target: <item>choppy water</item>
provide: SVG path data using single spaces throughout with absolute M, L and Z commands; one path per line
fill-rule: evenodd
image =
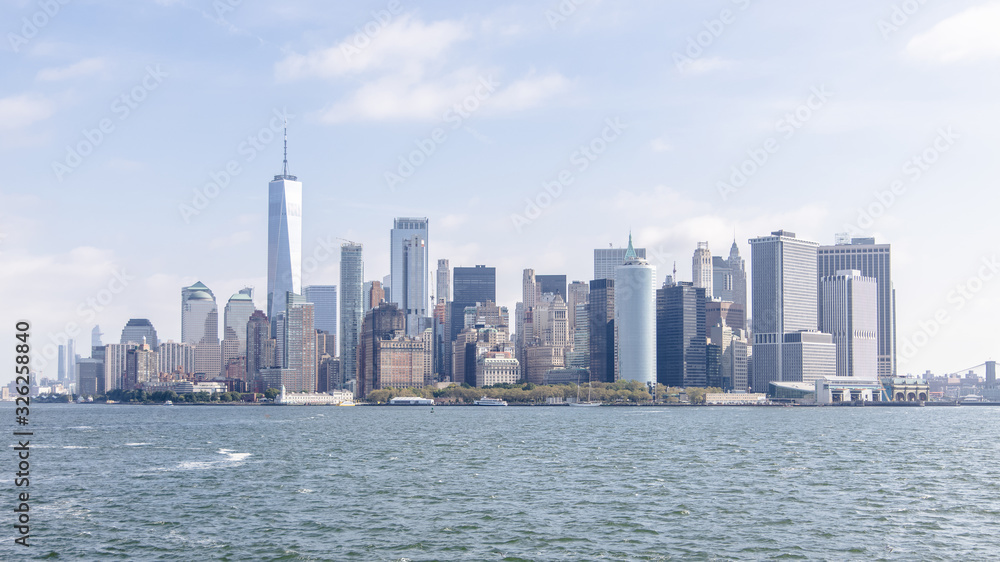
M 36 437 L 32 444 L 32 549 L 12 548 L 13 459 L 3 461 L 3 560 L 50 556 L 57 559 L 204 560 L 397 560 L 772 559 L 992 559 L 1000 552 L 1000 446 L 995 436 L 1000 408 L 440 408 L 232 407 L 39 405 L 31 410 Z M 11 419 L 10 404 L 0 407 L 0 416 Z

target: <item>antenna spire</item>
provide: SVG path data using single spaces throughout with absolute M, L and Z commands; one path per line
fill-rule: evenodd
M 284 152 L 283 171 L 283 175 L 288 176 L 287 161 L 287 117 L 284 120 Z

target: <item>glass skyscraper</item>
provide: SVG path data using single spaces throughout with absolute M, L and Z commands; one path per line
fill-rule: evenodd
M 429 245 L 428 230 L 429 222 L 427 218 L 400 217 L 395 219 L 391 235 L 390 257 L 391 261 L 388 302 L 395 303 L 407 316 L 407 328 L 408 332 L 417 330 L 416 322 L 409 319 L 428 316 L 429 288 Z
M 307 302 L 313 303 L 314 307 L 314 325 L 317 330 L 321 330 L 333 335 L 338 334 L 337 325 L 337 285 L 312 285 L 304 288 L 303 295 Z
M 614 310 L 616 338 L 615 359 L 617 367 L 616 379 L 632 380 L 656 385 L 656 323 L 655 298 L 655 267 L 648 264 L 646 260 L 638 257 L 633 249 L 630 235 L 624 263 L 615 270 L 615 287 Z
M 451 315 L 449 342 L 454 341 L 458 333 L 462 330 L 464 323 L 464 311 L 466 307 L 489 301 L 496 302 L 496 268 L 483 265 L 478 265 L 474 267 L 455 267 L 453 271 L 453 288 L 454 298 Z
M 276 175 L 269 185 L 268 208 L 268 259 L 267 282 L 267 315 L 272 323 L 272 336 L 276 334 L 274 325 L 277 315 L 284 313 L 288 293 L 301 294 L 302 206 L 302 185 L 295 176 L 288 174 L 287 157 L 287 133 L 285 156 L 282 174 Z
M 341 373 L 342 379 L 346 382 L 357 378 L 357 346 L 365 311 L 364 292 L 364 278 L 363 245 L 353 243 L 346 243 L 341 246 L 340 277 L 341 304 L 340 325 L 340 341 Z

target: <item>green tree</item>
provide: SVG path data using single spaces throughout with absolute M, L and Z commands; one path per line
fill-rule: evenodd
M 265 398 L 272 400 L 280 394 L 280 390 L 275 388 L 268 388 L 264 393 Z

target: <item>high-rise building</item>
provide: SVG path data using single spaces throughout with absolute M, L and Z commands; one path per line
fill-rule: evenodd
M 615 323 L 614 311 L 615 307 L 615 300 L 614 279 L 601 278 L 590 281 L 590 302 L 588 306 L 589 363 L 592 381 L 601 382 L 614 382 L 615 378 Z
M 693 283 L 681 282 L 657 290 L 656 325 L 657 358 L 656 356 L 657 380 L 660 384 L 673 387 L 704 387 L 708 385 L 706 356 L 705 297 L 707 290 L 701 287 L 695 287 Z
M 68 339 L 66 345 L 66 354 L 67 358 L 66 373 L 66 381 L 73 382 L 77 380 L 76 367 L 78 357 L 75 351 L 75 343 L 74 339 Z
M 66 379 L 67 370 L 66 372 L 67 359 L 65 345 L 58 345 L 57 352 L 57 379 L 61 381 Z
M 296 375 L 289 381 L 283 382 L 289 392 L 315 392 L 317 387 L 317 371 L 316 336 L 314 325 L 314 313 L 313 304 L 305 301 L 304 297 L 288 293 L 285 309 L 287 313 L 287 323 L 285 331 L 284 350 L 285 348 L 283 368 L 293 371 Z
M 557 294 L 561 296 L 565 303 L 567 300 L 567 280 L 566 275 L 536 275 L 535 280 L 539 287 L 539 293 L 542 294 L 546 293 Z
M 195 372 L 200 373 L 209 379 L 219 376 L 221 372 L 221 349 L 218 334 L 218 311 L 214 293 L 203 284 L 198 282 L 193 285 L 182 289 L 182 342 L 192 344 L 195 349 Z
M 365 307 L 363 291 L 364 277 L 363 248 L 362 244 L 346 243 L 341 246 L 340 277 L 341 304 L 340 327 L 340 338 L 341 376 L 346 383 L 357 378 L 357 349 L 365 311 Z
M 360 342 L 357 347 L 358 352 L 357 363 L 357 394 L 363 397 L 376 388 L 379 368 L 379 342 L 396 339 L 403 336 L 405 329 L 405 314 L 393 303 L 384 303 L 365 315 L 360 336 Z
M 711 252 L 710 253 L 708 242 L 698 242 L 697 247 L 693 255 L 692 262 L 692 275 L 693 285 L 696 287 L 704 288 L 709 296 L 713 295 L 713 264 Z
M 734 239 L 727 262 L 728 274 L 731 283 L 732 295 L 731 301 L 738 305 L 742 306 L 743 310 L 747 312 L 747 280 L 744 260 L 740 256 L 738 245 Z M 742 326 L 730 326 L 742 330 L 746 330 L 746 323 Z
M 270 324 L 265 313 L 260 310 L 255 310 L 248 320 L 246 331 L 247 350 L 245 374 L 249 381 L 259 379 L 259 374 L 262 369 L 275 367 L 274 348 L 274 340 L 270 338 Z
M 100 331 L 99 325 L 95 325 L 91 333 L 91 348 L 103 347 L 104 345 L 101 338 L 103 334 Z
M 402 300 L 398 304 L 407 316 L 406 329 L 407 335 L 413 337 L 422 331 L 420 320 L 429 316 L 427 307 L 428 299 L 428 273 L 426 240 L 415 234 L 402 241 L 403 267 L 402 284 L 396 294 Z
M 303 295 L 307 302 L 313 303 L 314 307 L 314 319 L 316 329 L 323 331 L 336 336 L 338 320 L 337 313 L 337 285 L 312 285 L 304 288 Z
M 585 303 L 578 303 L 575 308 L 572 315 L 575 319 L 574 323 L 575 327 L 572 331 L 573 337 L 573 351 L 566 353 L 566 367 L 574 369 L 590 369 L 589 348 L 589 304 Z
M 166 342 L 161 343 L 157 349 L 159 364 L 159 371 L 166 374 L 187 375 L 195 373 L 194 346 L 190 344 L 169 340 Z
M 576 328 L 576 314 L 577 306 L 581 304 L 585 304 L 589 302 L 589 285 L 581 281 L 573 281 L 568 287 L 567 305 L 570 315 L 570 321 L 569 328 L 571 334 L 575 334 Z
M 287 150 L 287 131 L 286 129 L 284 159 L 282 173 L 275 176 L 269 184 L 268 207 L 268 259 L 267 282 L 267 315 L 272 323 L 271 334 L 273 338 L 276 334 L 274 323 L 279 315 L 285 311 L 288 293 L 302 294 L 301 276 L 302 246 L 302 183 L 298 181 L 297 177 L 288 173 Z
M 878 330 L 877 340 L 878 348 L 878 377 L 896 377 L 896 349 L 895 294 L 891 272 L 891 244 L 876 244 L 874 238 L 854 238 L 849 240 L 843 237 L 833 246 L 822 246 L 818 248 L 817 281 L 821 282 L 822 277 L 834 275 L 841 270 L 859 270 L 862 276 L 876 279 L 877 284 Z M 821 303 L 819 314 L 819 320 L 822 326 L 824 311 Z
M 385 294 L 380 281 L 372 281 L 364 283 L 367 288 L 365 294 L 365 313 L 378 306 L 385 301 Z
M 817 331 L 817 298 L 816 265 L 818 244 L 796 238 L 794 233 L 781 230 L 751 240 L 753 311 L 753 392 L 767 392 L 769 383 L 774 381 L 793 382 L 808 382 L 807 378 L 826 371 L 813 367 L 813 360 L 821 361 L 826 351 L 811 353 L 811 349 L 824 343 Z
M 616 268 L 624 263 L 626 254 L 628 250 L 627 248 L 594 249 L 594 279 L 599 280 L 603 279 L 614 280 Z M 633 248 L 633 251 L 638 258 L 642 259 L 646 258 L 646 248 Z
M 617 369 L 616 378 L 621 379 L 638 381 L 654 386 L 656 382 L 656 320 L 655 297 L 655 267 L 648 264 L 645 259 L 639 258 L 634 251 L 630 234 L 624 263 L 615 270 L 615 297 L 614 301 L 615 335 L 615 358 Z
M 720 256 L 712 256 L 712 294 L 707 297 L 714 298 L 729 302 L 733 302 L 732 275 L 727 260 Z
M 453 271 L 454 295 L 451 317 L 451 323 L 449 341 L 453 341 L 457 335 L 464 327 L 464 313 L 465 307 L 496 300 L 496 268 L 478 264 L 474 267 L 455 267 Z
M 130 319 L 122 331 L 120 342 L 122 344 L 131 343 L 138 344 L 147 343 L 154 351 L 158 345 L 156 330 L 148 319 Z
M 227 366 L 233 361 L 237 361 L 241 364 L 245 364 L 247 349 L 247 324 L 255 309 L 251 294 L 247 292 L 241 291 L 231 296 L 224 310 L 224 334 L 222 344 L 222 356 L 221 367 L 223 372 L 227 371 Z
M 719 387 L 726 391 L 746 392 L 749 386 L 748 369 L 748 342 L 743 331 L 739 329 L 734 329 L 727 325 L 724 319 L 720 319 L 716 325 L 711 327 L 709 331 L 709 343 L 718 350 L 718 379 L 713 381 L 710 375 L 708 386 Z
M 120 389 L 124 388 L 125 380 L 127 350 L 139 347 L 134 344 L 109 344 L 104 347 L 103 362 L 104 360 L 104 386 L 105 392 L 116 389 Z
M 439 302 L 443 301 L 447 302 L 451 300 L 450 281 L 450 271 L 449 260 L 440 258 L 437 262 L 436 287 L 435 299 Z
M 875 278 L 862 276 L 859 270 L 839 270 L 835 275 L 822 277 L 820 295 L 822 306 L 822 332 L 831 334 L 836 348 L 836 376 L 841 377 L 858 377 L 874 381 L 878 375 L 878 284 Z
M 126 364 L 122 388 L 128 390 L 138 389 L 144 383 L 158 381 L 159 365 L 157 353 L 148 344 L 144 343 L 137 346 L 129 345 L 126 352 Z
M 391 235 L 390 259 L 391 263 L 388 302 L 396 303 L 403 312 L 416 318 L 428 316 L 429 288 L 429 240 L 428 236 L 429 222 L 427 218 L 400 217 L 395 219 Z
M 104 384 L 104 365 L 103 360 L 92 358 L 78 360 L 77 394 L 84 397 L 101 395 L 105 393 Z
M 719 324 L 720 321 L 724 321 L 726 325 L 733 329 L 743 330 L 746 325 L 746 312 L 743 306 L 732 302 L 713 300 L 706 300 L 705 309 L 706 331 Z

